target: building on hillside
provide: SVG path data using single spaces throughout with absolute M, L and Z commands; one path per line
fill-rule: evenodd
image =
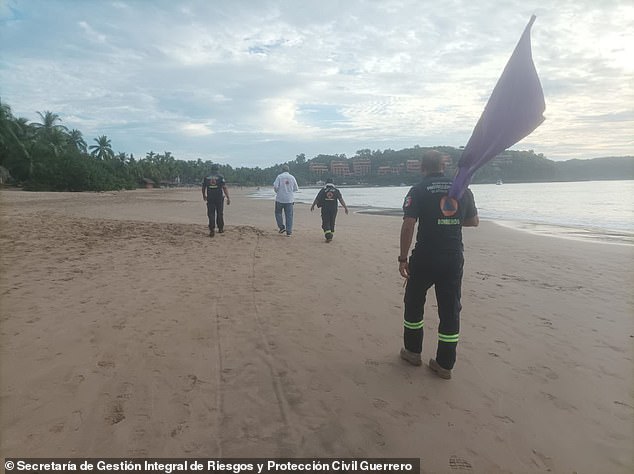
M 356 159 L 352 161 L 353 174 L 360 176 L 369 175 L 371 172 L 371 161 L 368 159 Z
M 403 173 L 405 169 L 405 165 L 403 164 L 398 164 L 400 165 L 390 166 L 379 166 L 377 169 L 377 174 L 380 175 L 399 175 Z
M 350 175 L 350 169 L 348 163 L 344 162 L 336 161 L 331 161 L 330 166 L 331 173 L 335 176 L 346 176 Z
M 421 164 L 420 160 L 407 160 L 406 165 L 406 171 L 410 173 L 417 173 L 421 171 Z
M 309 172 L 314 173 L 320 175 L 327 174 L 328 172 L 328 165 L 320 163 L 311 163 L 313 162 L 309 163 Z

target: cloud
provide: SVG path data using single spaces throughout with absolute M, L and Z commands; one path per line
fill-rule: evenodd
M 35 121 L 36 111 L 51 110 L 60 115 L 68 127 L 80 129 L 87 138 L 107 134 L 116 149 L 144 156 L 150 149 L 170 150 L 178 158 L 195 159 L 208 150 L 232 165 L 264 166 L 294 158 L 296 154 L 351 153 L 363 148 L 400 148 L 405 146 L 464 145 L 532 12 L 538 16 L 532 31 L 533 55 L 547 98 L 546 122 L 520 144 L 555 159 L 632 153 L 633 106 L 632 71 L 634 8 L 627 0 L 605 0 L 599 8 L 588 0 L 558 2 L 556 10 L 549 2 L 451 0 L 434 3 L 411 0 L 385 0 L 380 2 L 323 0 L 317 4 L 277 1 L 200 2 L 196 1 L 117 2 L 54 0 L 34 3 L 26 0 L 10 0 L 0 3 L 0 95 L 16 114 Z
M 181 125 L 181 129 L 186 135 L 193 136 L 205 136 L 213 134 L 213 130 L 211 129 L 209 125 L 205 124 L 195 123 L 189 123 Z
M 93 41 L 98 43 L 105 44 L 106 42 L 106 35 L 99 33 L 92 28 L 86 21 L 80 21 L 78 24 L 84 31 L 89 41 Z

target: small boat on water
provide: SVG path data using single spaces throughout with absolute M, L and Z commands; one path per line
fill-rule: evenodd
M 496 185 L 502 185 L 503 183 L 504 182 L 500 179 L 498 179 L 496 183 Z

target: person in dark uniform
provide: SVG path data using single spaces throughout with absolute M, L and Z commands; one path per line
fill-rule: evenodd
M 328 178 L 324 187 L 318 193 L 311 207 L 311 212 L 314 210 L 315 206 L 321 208 L 322 226 L 326 242 L 331 242 L 334 236 L 335 230 L 335 222 L 338 210 L 338 200 L 344 208 L 346 214 L 348 214 L 348 209 L 342 197 L 340 190 L 336 188 L 331 178 Z
M 403 204 L 404 217 L 400 237 L 399 272 L 407 281 L 404 299 L 404 346 L 401 350 L 401 358 L 414 365 L 420 365 L 423 340 L 423 316 L 427 290 L 434 285 L 440 322 L 438 329 L 438 342 L 436 358 L 429 361 L 429 367 L 440 377 L 450 380 L 456 357 L 456 347 L 458 342 L 461 305 L 461 287 L 464 261 L 463 256 L 462 226 L 476 226 L 480 223 L 472 192 L 468 188 L 460 200 L 449 198 L 448 193 L 453 180 L 443 175 L 446 157 L 437 151 L 428 151 L 423 156 L 421 166 L 424 177 L 422 181 L 410 189 Z M 417 220 L 418 228 L 415 246 L 408 261 L 407 257 Z
M 215 228 L 217 224 L 219 234 L 224 232 L 224 220 L 223 211 L 224 199 L 226 196 L 227 205 L 230 205 L 230 200 L 224 177 L 218 173 L 219 169 L 218 165 L 215 164 L 211 166 L 211 174 L 205 177 L 202 184 L 202 191 L 203 199 L 207 204 L 207 213 L 209 221 L 209 236 L 212 237 L 215 235 Z

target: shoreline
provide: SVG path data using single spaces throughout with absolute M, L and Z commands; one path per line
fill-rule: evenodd
M 481 217 L 481 221 L 491 222 L 497 225 L 536 235 L 540 235 L 563 239 L 567 239 L 577 241 L 588 241 L 597 243 L 619 245 L 634 246 L 634 232 L 612 230 L 588 227 L 578 227 L 558 225 L 546 223 L 516 220 L 502 220 L 486 218 Z M 348 208 L 355 213 L 368 215 L 402 217 L 402 209 L 398 208 L 386 208 L 362 206 L 350 206 L 349 204 Z M 248 196 L 253 199 L 264 200 L 273 200 L 275 197 L 267 198 L 254 194 Z M 310 204 L 305 202 L 299 202 L 296 204 L 306 205 L 310 206 Z
M 501 226 L 510 228 L 536 235 L 540 235 L 576 241 L 589 241 L 597 243 L 630 246 L 634 246 L 634 233 L 623 231 L 619 231 L 593 228 L 589 227 L 571 227 L 525 221 L 488 220 Z

